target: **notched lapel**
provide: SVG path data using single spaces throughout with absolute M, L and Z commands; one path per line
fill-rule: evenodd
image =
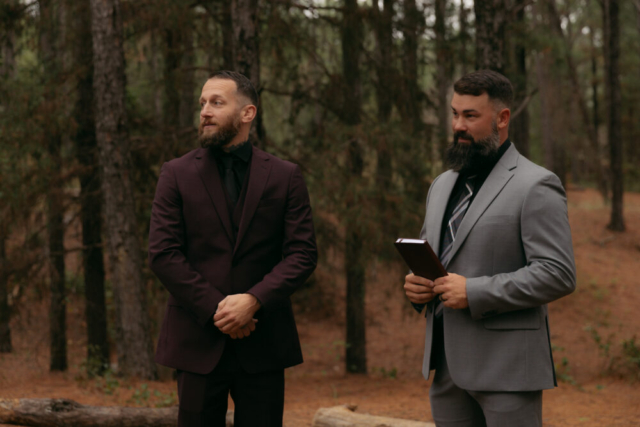
M 500 160 L 493 169 L 486 179 L 479 192 L 476 196 L 464 217 L 456 234 L 455 240 L 452 248 L 451 259 L 452 260 L 474 226 L 485 211 L 491 205 L 514 174 L 514 170 L 517 166 L 517 161 L 519 154 L 512 144 Z
M 451 171 L 447 171 L 437 182 L 437 185 L 443 187 L 438 190 L 437 194 L 433 193 L 429 201 L 429 206 L 427 206 L 427 216 L 428 220 L 427 229 L 427 239 L 435 253 L 439 256 L 441 232 L 443 219 L 451 192 L 457 180 L 459 173 Z
M 234 254 L 238 248 L 256 211 L 268 179 L 271 167 L 271 163 L 267 155 L 263 152 L 255 147 L 253 147 L 252 160 L 249 175 L 249 180 L 242 214 L 239 227 L 237 240 L 235 244 Z
M 209 195 L 213 205 L 232 244 L 234 243 L 234 238 L 230 219 L 221 179 L 216 162 L 211 151 L 207 149 L 200 149 L 200 151 L 196 156 L 194 161 L 199 172 L 204 185 Z

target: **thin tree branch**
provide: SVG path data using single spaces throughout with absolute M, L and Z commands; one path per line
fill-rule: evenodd
M 511 114 L 511 120 L 512 120 L 522 113 L 522 112 L 528 105 L 532 99 L 534 95 L 538 93 L 538 88 L 536 87 L 525 97 L 519 106 L 515 109 L 514 113 Z

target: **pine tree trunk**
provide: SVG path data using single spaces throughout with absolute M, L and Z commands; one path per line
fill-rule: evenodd
M 541 124 L 542 142 L 544 165 L 549 170 L 554 171 L 555 165 L 555 159 L 554 154 L 555 150 L 553 122 L 550 98 L 554 92 L 552 85 L 554 81 L 549 78 L 547 71 L 549 67 L 549 60 L 546 56 L 549 54 L 542 52 L 537 54 L 536 63 L 536 73 L 540 96 Z
M 60 32 L 60 27 L 55 3 L 51 0 L 40 0 L 40 35 L 39 46 L 41 60 L 47 72 L 45 77 L 47 82 L 42 107 L 52 118 L 44 121 L 45 130 L 42 143 L 46 147 L 50 162 L 50 166 L 47 172 L 51 180 L 51 185 L 46 195 L 48 242 L 49 274 L 50 298 L 49 325 L 50 329 L 50 371 L 65 371 L 67 367 L 66 320 L 65 277 L 64 248 L 63 242 L 64 232 L 63 218 L 64 214 L 64 199 L 63 183 L 61 179 L 61 152 L 62 138 L 55 115 L 58 110 L 58 96 L 56 89 L 60 83 L 58 79 L 60 68 L 60 57 L 61 53 L 58 48 Z
M 6 239 L 3 224 L 0 224 L 0 353 L 8 353 L 12 352 L 12 348 L 10 322 L 10 308 L 8 302 L 9 285 L 8 282 L 9 277 L 8 272 L 8 266 L 6 250 Z
M 344 19 L 342 25 L 343 74 L 345 79 L 343 105 L 343 122 L 354 130 L 349 137 L 347 157 L 351 191 L 347 198 L 345 257 L 345 265 L 347 284 L 347 317 L 346 370 L 352 373 L 367 373 L 366 342 L 365 281 L 365 261 L 362 253 L 364 244 L 363 237 L 359 229 L 358 219 L 353 213 L 357 206 L 357 186 L 363 172 L 363 157 L 362 148 L 357 136 L 355 127 L 359 125 L 361 120 L 361 94 L 360 65 L 362 26 L 357 0 L 344 0 Z
M 465 75 L 468 73 L 470 61 L 468 57 L 468 51 L 467 46 L 471 44 L 471 36 L 470 36 L 467 28 L 468 24 L 468 11 L 465 6 L 465 0 L 460 0 L 459 15 L 458 13 L 459 23 L 459 42 L 458 46 L 460 67 L 460 74 Z
M 527 84 L 528 76 L 526 64 L 526 30 L 527 26 L 525 20 L 524 0 L 516 0 L 515 7 L 519 7 L 513 28 L 515 42 L 514 47 L 515 64 L 514 69 L 515 73 L 511 79 L 514 87 L 515 97 L 513 109 L 519 108 L 526 99 L 528 95 Z M 522 155 L 529 158 L 529 116 L 528 107 L 526 105 L 518 115 L 512 118 L 509 131 L 512 140 Z
M 131 157 L 126 126 L 124 55 L 122 43 L 122 20 L 119 0 L 91 0 L 94 62 L 94 94 L 96 109 L 97 139 L 102 176 L 103 207 L 108 245 L 108 252 L 116 315 L 116 329 L 119 372 L 124 375 L 152 379 L 157 376 L 152 353 L 151 331 L 142 272 L 142 261 L 140 244 L 137 234 L 136 214 L 131 177 Z
M 181 60 L 181 55 L 180 30 L 173 21 L 164 30 L 164 68 L 163 72 L 164 94 L 163 111 L 165 134 L 167 136 L 176 131 L 179 124 L 180 93 L 178 89 L 180 75 L 179 68 Z
M 14 18 L 13 20 L 4 22 L 3 35 L 2 39 L 0 40 L 1 52 L 0 52 L 2 60 L 0 64 L 0 78 L 15 78 L 15 52 L 16 30 L 19 20 Z M 3 7 L 7 13 L 15 17 L 20 16 L 20 14 L 14 10 L 21 7 L 18 0 L 5 0 Z M 3 99 L 0 104 L 5 105 L 6 103 Z
M 597 133 L 589 116 L 589 110 L 578 77 L 577 71 L 569 43 L 562 29 L 561 22 L 556 6 L 555 0 L 546 0 L 547 14 L 550 21 L 550 25 L 552 29 L 562 41 L 565 60 L 569 70 L 569 76 L 574 99 L 576 100 L 582 120 L 584 126 L 589 140 L 591 151 L 590 157 L 595 159 L 596 164 L 595 168 L 598 185 L 604 200 L 608 202 L 608 187 L 607 172 L 604 164 L 605 156 L 601 151 Z
M 222 68 L 226 70 L 234 70 L 234 64 L 235 40 L 233 29 L 232 12 L 232 5 L 233 1 L 227 0 L 217 0 L 220 2 L 222 9 L 221 19 L 219 23 L 221 27 L 222 37 L 222 51 L 223 63 Z
M 505 0 L 474 0 L 474 6 L 476 21 L 475 25 L 476 31 L 476 69 L 490 69 L 505 75 L 506 65 L 506 50 L 505 31 L 507 20 L 507 10 Z
M 194 90 L 195 84 L 193 67 L 194 67 L 195 58 L 193 34 L 193 29 L 191 25 L 183 25 L 181 29 L 182 35 L 182 46 L 183 52 L 181 58 L 181 69 L 179 85 L 180 94 L 179 109 L 179 125 L 181 129 L 192 129 L 194 125 L 194 115 L 195 111 L 194 107 L 198 104 L 194 98 Z M 189 18 L 193 15 L 189 13 Z
M 377 161 L 376 180 L 381 196 L 381 212 L 385 212 L 387 208 L 386 203 L 386 196 L 391 186 L 392 174 L 392 155 L 391 144 L 388 140 L 385 126 L 388 122 L 391 116 L 396 87 L 393 68 L 393 22 L 394 0 L 384 0 L 383 5 L 384 9 L 380 12 L 377 2 L 373 2 L 376 29 L 377 51 L 377 61 L 376 69 L 377 75 L 376 94 L 378 123 L 382 129 L 376 140 Z M 381 226 L 390 225 L 386 220 Z
M 625 231 L 625 226 L 623 215 L 623 194 L 624 190 L 623 159 L 623 143 L 621 131 L 621 104 L 622 100 L 621 93 L 619 60 L 620 56 L 620 39 L 619 0 L 604 0 L 604 17 L 605 37 L 606 79 L 607 85 L 606 94 L 608 117 L 608 139 L 610 150 L 610 163 L 612 186 L 611 218 L 608 228 L 615 231 Z
M 416 0 L 404 0 L 404 21 L 402 26 L 404 39 L 404 54 L 402 60 L 404 77 L 403 82 L 404 96 L 399 99 L 399 110 L 405 112 L 403 119 L 408 122 L 411 127 L 413 135 L 418 135 L 422 132 L 424 125 L 422 120 L 421 101 L 421 92 L 418 82 L 418 43 L 420 30 L 424 21 L 424 17 L 418 9 L 416 4 Z
M 438 97 L 438 106 L 437 113 L 438 121 L 436 138 L 440 160 L 444 160 L 449 137 L 450 122 L 449 117 L 450 106 L 448 100 L 448 96 L 450 85 L 450 72 L 451 68 L 449 64 L 450 52 L 446 36 L 446 0 L 435 0 L 435 16 L 436 54 L 436 81 Z
M 101 182 L 99 170 L 94 112 L 93 83 L 93 49 L 91 35 L 91 13 L 89 0 L 80 0 L 75 5 L 75 64 L 78 71 L 77 96 L 73 115 L 78 126 L 75 137 L 76 154 L 78 161 L 83 167 L 79 177 L 81 188 L 80 194 L 83 252 L 82 250 L 85 289 L 85 317 L 87 324 L 87 359 L 94 374 L 101 374 L 109 363 L 109 351 L 104 283 L 105 277 L 102 244 L 102 209 Z
M 234 69 L 249 78 L 258 92 L 259 97 L 261 92 L 260 75 L 259 25 L 258 18 L 258 0 L 232 0 L 231 11 L 233 25 L 234 43 Z M 266 133 L 263 123 L 262 107 L 258 104 L 258 112 L 250 132 L 250 137 L 253 141 L 255 145 L 261 148 L 265 148 Z

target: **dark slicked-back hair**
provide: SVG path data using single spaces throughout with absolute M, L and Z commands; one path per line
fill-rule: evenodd
M 507 108 L 512 108 L 513 98 L 513 88 L 510 82 L 506 77 L 499 73 L 491 70 L 478 70 L 461 77 L 454 85 L 454 92 L 460 95 L 466 95 L 479 96 L 486 92 L 491 101 L 496 101 L 502 104 Z
M 249 99 L 253 105 L 258 106 L 258 95 L 256 89 L 248 78 L 242 74 L 234 71 L 224 70 L 213 72 L 209 77 L 209 79 L 225 79 L 235 81 L 237 88 L 237 93 Z

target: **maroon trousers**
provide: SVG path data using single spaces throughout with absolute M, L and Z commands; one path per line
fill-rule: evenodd
M 178 370 L 179 415 L 178 427 L 225 427 L 228 398 L 230 393 L 235 405 L 234 427 L 282 427 L 284 400 L 284 369 L 262 373 L 251 374 L 244 371 L 237 359 L 232 342 L 228 342 L 219 363 L 210 374 L 202 375 Z

